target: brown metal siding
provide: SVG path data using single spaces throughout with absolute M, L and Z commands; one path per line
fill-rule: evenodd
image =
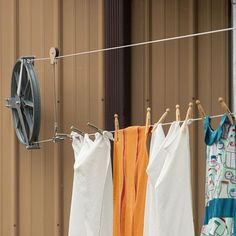
M 63 102 L 63 110 L 62 114 L 63 120 L 63 130 L 69 131 L 69 127 L 73 124 L 83 130 L 88 130 L 86 125 L 88 121 L 102 127 L 104 126 L 104 120 L 103 116 L 104 110 L 104 92 L 103 69 L 103 54 L 96 54 L 88 56 L 88 55 L 76 58 L 70 58 L 63 60 L 63 70 L 62 74 L 63 80 L 62 86 Z M 103 47 L 103 1 L 86 1 L 66 0 L 63 4 L 63 46 L 63 53 L 71 53 L 77 51 L 91 50 Z M 70 141 L 62 145 L 63 169 L 63 205 L 63 216 L 64 228 L 63 235 L 67 235 L 68 223 L 71 198 L 73 167 L 73 155 Z
M 13 64 L 20 55 L 28 55 L 47 56 L 50 46 L 59 46 L 62 54 L 100 48 L 104 46 L 104 8 L 102 0 L 54 0 L 50 1 L 22 0 L 0 0 L 0 99 L 0 130 L 1 134 L 0 147 L 0 236 L 52 236 L 67 235 L 71 196 L 73 171 L 73 155 L 70 141 L 59 144 L 44 144 L 40 150 L 34 151 L 28 151 L 16 140 L 12 124 L 10 111 L 5 108 L 3 99 L 9 95 L 11 72 Z M 167 107 L 172 108 L 168 120 L 174 120 L 174 107 L 177 102 L 181 105 L 182 116 L 184 118 L 188 102 L 197 97 L 201 100 L 207 112 L 217 114 L 222 112 L 217 101 L 218 96 L 228 97 L 228 33 L 222 33 L 214 35 L 134 48 L 132 50 L 132 124 L 144 124 L 145 119 L 146 107 L 151 105 L 153 122 L 157 120 Z M 228 26 L 228 1 L 216 0 L 135 0 L 131 2 L 132 16 L 132 43 L 150 39 L 163 38 L 176 35 L 221 28 Z M 72 123 L 85 131 L 87 121 L 91 121 L 100 127 L 104 127 L 104 65 L 102 53 L 93 55 L 65 59 L 59 62 L 57 91 L 59 96 L 61 129 L 68 132 Z M 202 123 L 192 125 L 191 133 L 194 207 L 196 225 L 199 232 L 201 222 L 204 197 L 204 150 L 202 133 Z M 52 66 L 47 62 L 36 62 L 36 68 L 41 88 L 42 114 L 41 139 L 51 137 L 53 130 L 53 107 Z M 195 109 L 194 116 L 198 114 Z
M 130 87 L 131 83 L 130 66 L 130 48 L 125 48 L 125 49 L 109 51 L 104 53 L 105 63 L 105 97 L 106 101 L 105 106 L 105 128 L 111 131 L 114 127 L 114 114 L 119 114 L 119 122 L 120 128 L 126 127 L 130 125 L 131 121 L 131 102 Z M 104 11 L 105 11 L 105 48 L 114 47 L 120 45 L 125 45 L 130 44 L 130 38 L 131 34 L 130 25 L 131 21 L 130 20 L 131 11 L 130 6 L 130 1 L 124 0 L 105 0 L 104 3 L 105 7 Z
M 58 144 L 44 144 L 40 150 L 28 151 L 16 141 L 12 124 L 10 111 L 5 108 L 3 99 L 10 95 L 10 83 L 12 66 L 18 56 L 23 55 L 35 55 L 39 57 L 47 56 L 51 46 L 59 46 L 62 54 L 95 49 L 103 47 L 103 1 L 74 0 L 30 1 L 32 0 L 12 1 L 0 0 L 0 71 L 1 79 L 0 96 L 1 100 L 0 107 L 0 130 L 1 134 L 0 153 L 0 236 L 20 235 L 25 236 L 40 236 L 67 235 L 71 195 L 73 168 L 73 155 L 70 141 Z M 78 126 L 83 130 L 87 130 L 86 124 L 89 120 L 102 128 L 104 123 L 103 114 L 103 97 L 104 93 L 103 84 L 103 54 L 90 55 L 77 58 L 69 58 L 59 62 L 57 73 L 58 80 L 57 91 L 59 97 L 61 129 L 69 133 L 71 124 Z M 42 114 L 42 121 L 40 139 L 51 137 L 53 130 L 53 68 L 48 62 L 35 62 L 41 90 Z
M 0 1 L 0 33 L 1 31 L 0 40 L 0 77 L 1 75 L 0 84 L 1 82 L 0 93 L 1 100 L 0 107 L 0 128 L 1 132 L 0 149 L 1 153 L 0 166 L 0 226 L 0 235 L 12 235 L 16 232 L 16 228 L 13 226 L 16 222 L 17 206 L 17 177 L 16 179 L 18 162 L 17 159 L 17 146 L 14 138 L 12 125 L 9 121 L 11 118 L 11 114 L 5 111 L 3 98 L 7 96 L 10 88 L 7 78 L 12 67 L 12 63 L 14 60 L 16 52 L 14 45 L 16 44 L 15 31 L 15 5 L 14 1 Z

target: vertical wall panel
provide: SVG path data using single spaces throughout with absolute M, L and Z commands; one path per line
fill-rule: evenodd
M 160 44 L 154 44 L 151 46 L 152 54 L 151 62 L 154 62 L 152 68 L 152 77 L 151 84 L 152 92 L 151 90 L 152 98 L 151 96 L 152 106 L 152 118 L 153 122 L 157 121 L 158 119 L 166 109 L 165 96 L 166 92 L 165 87 L 165 74 L 166 56 L 165 52 L 166 48 L 165 42 Z M 165 20 L 165 1 L 160 1 L 152 0 L 152 13 L 151 11 L 152 19 L 152 25 L 151 30 L 152 36 L 152 40 L 166 37 Z M 156 26 L 156 22 L 158 22 L 158 27 Z
M 130 61 L 130 48 L 126 48 L 121 50 L 115 50 L 109 51 L 104 53 L 105 67 L 105 128 L 109 130 L 114 129 L 114 114 L 119 114 L 119 124 L 121 128 L 125 127 L 130 125 L 131 119 L 131 96 L 130 92 L 131 88 Z M 120 0 L 105 0 L 104 2 L 105 40 L 105 47 L 107 48 L 116 46 L 121 45 L 125 45 L 130 44 L 131 29 L 130 26 L 131 25 L 130 18 L 131 12 L 130 5 L 130 1 Z
M 68 58 L 62 61 L 63 74 L 62 90 L 63 98 L 63 130 L 69 131 L 72 124 L 85 132 L 89 130 L 86 124 L 89 121 L 102 128 L 104 127 L 104 100 L 103 53 L 91 55 L 85 55 L 74 58 Z M 79 1 L 71 0 L 65 0 L 63 3 L 63 33 L 62 37 L 63 45 L 63 54 L 97 49 L 103 47 L 103 0 L 91 1 L 83 0 Z M 74 162 L 71 142 L 65 142 L 63 145 L 63 187 L 64 191 L 63 198 L 63 220 L 64 228 L 63 235 L 67 235 L 68 231 L 69 215 L 70 209 L 73 174 L 73 164 Z
M 175 41 L 165 42 L 166 46 L 165 55 L 166 53 L 165 61 L 166 59 L 165 68 L 165 88 L 163 88 L 166 92 L 165 101 L 166 107 L 168 107 L 172 109 L 172 111 L 175 104 L 179 103 L 179 86 L 180 88 L 179 79 L 179 42 L 180 41 L 176 40 Z M 172 37 L 176 35 L 179 35 L 179 11 L 178 9 L 179 5 L 179 1 L 177 0 L 171 1 L 173 0 L 169 0 L 165 1 L 165 29 L 166 33 L 165 36 L 168 37 Z M 174 116 L 170 117 L 173 118 Z
M 132 120 L 133 124 L 145 124 L 146 110 L 147 106 L 149 105 L 149 101 L 147 101 L 147 95 L 146 81 L 149 80 L 147 70 L 148 72 L 149 63 L 147 63 L 148 58 L 147 57 L 147 50 L 150 48 L 147 46 L 139 46 L 141 47 L 131 48 L 131 72 L 132 76 L 131 81 L 132 107 L 131 105 L 132 113 Z M 145 26 L 149 25 L 149 17 L 150 13 L 146 10 L 151 0 L 138 0 L 136 1 L 132 1 L 131 4 L 132 13 L 131 20 L 131 42 L 133 43 L 145 41 L 149 38 L 147 34 L 149 29 L 145 29 Z
M 3 190 L 2 185 L 2 171 L 3 165 L 2 160 L 3 162 L 2 153 L 1 151 L 0 168 L 0 192 L 2 193 Z M 2 222 L 3 214 L 2 210 L 0 212 L 0 234 L 2 234 L 3 224 Z M 3 108 L 3 104 L 0 104 L 0 113 L 1 121 L 2 121 L 2 116 L 3 112 L 2 110 Z M 0 35 L 0 55 L 2 55 L 2 38 Z M 1 56 L 0 65 L 1 76 L 2 78 L 2 60 L 3 58 Z M 1 89 L 0 90 L 0 96 L 2 99 L 2 80 L 1 78 L 0 82 Z M 0 127 L 1 137 L 2 137 L 3 136 L 2 129 L 3 125 L 0 121 Z M 2 198 L 2 194 L 0 194 L 0 209 L 2 209 Z M 0 29 L 2 32 L 2 16 L 0 19 Z M 2 150 L 2 138 L 1 138 L 0 143 L 0 150 Z M 2 9 L 2 3 L 1 1 L 0 9 Z
M 221 33 L 216 35 L 212 35 L 212 70 L 211 68 L 212 74 L 212 84 L 211 88 L 212 92 L 212 110 L 217 113 L 223 112 L 217 101 L 220 93 L 224 98 L 227 91 L 227 84 L 223 78 L 228 75 L 228 68 L 224 66 L 228 59 L 228 51 L 226 46 L 224 42 L 228 42 L 228 33 Z M 226 13 L 228 8 L 227 1 L 215 0 L 217 1 L 212 1 L 212 17 L 211 15 L 212 23 L 212 29 L 223 28 L 227 27 L 227 21 L 228 21 Z M 226 97 L 226 101 L 228 101 L 228 97 Z M 218 86 L 213 86 L 216 85 Z
M 0 64 L 1 88 L 0 86 L 1 94 L 0 113 L 1 133 L 0 166 L 0 205 L 1 212 L 0 215 L 0 234 L 12 236 L 17 234 L 18 226 L 18 215 L 17 198 L 18 194 L 17 187 L 17 180 L 16 176 L 17 172 L 16 166 L 17 162 L 16 156 L 17 148 L 13 134 L 13 129 L 11 121 L 11 115 L 4 106 L 4 98 L 9 96 L 10 82 L 12 65 L 15 59 L 16 53 L 15 47 L 16 41 L 16 34 L 15 30 L 16 18 L 15 14 L 16 2 L 14 1 L 0 1 L 0 27 L 1 33 L 0 38 Z M 3 23 L 7 20 L 8 24 Z
M 11 119 L 11 112 L 4 107 L 4 103 L 0 102 L 0 126 L 1 138 L 0 145 L 1 149 L 0 166 L 0 235 L 15 236 L 52 236 L 67 235 L 72 185 L 73 165 L 73 154 L 70 140 L 57 144 L 50 143 L 42 144 L 40 150 L 28 151 L 16 140 Z M 58 46 L 61 50 L 61 54 L 100 48 L 103 48 L 103 1 L 87 1 L 83 0 L 77 1 L 64 1 L 60 0 L 46 1 L 25 0 L 19 1 L 10 1 L 0 0 L 0 28 L 1 32 L 0 39 L 0 94 L 1 100 L 10 95 L 11 71 L 17 57 L 24 55 L 35 55 L 39 57 L 47 57 L 51 46 Z M 71 58 L 59 62 L 56 71 L 57 82 L 56 86 L 58 97 L 60 126 L 58 130 L 70 132 L 70 126 L 73 124 L 84 130 L 88 130 L 86 124 L 89 120 L 102 128 L 104 124 L 104 109 L 103 54 Z M 42 117 L 40 139 L 50 138 L 53 134 L 54 119 L 53 114 L 53 66 L 47 61 L 35 63 L 41 91 L 41 105 Z
M 62 81 L 63 105 L 63 130 L 67 131 L 74 121 L 75 125 L 81 125 L 81 122 L 79 118 L 76 114 L 78 113 L 79 109 L 76 105 L 76 100 L 78 91 L 77 88 L 78 82 L 82 77 L 76 77 L 75 71 L 76 65 L 76 58 L 69 58 L 62 61 L 63 72 L 62 74 L 65 79 Z M 72 186 L 73 171 L 71 171 L 73 166 L 72 150 L 68 143 L 67 145 L 63 144 L 63 208 L 63 218 L 64 226 L 63 235 L 67 234 L 68 225 L 69 221 L 68 216 L 69 216 Z M 62 53 L 72 53 L 76 51 L 75 44 L 75 13 L 76 15 L 75 6 L 75 0 L 68 0 L 63 2 L 63 20 L 62 24 L 63 30 L 63 38 L 62 36 L 63 44 L 63 48 Z M 70 92 L 70 96 L 64 96 L 64 94 Z M 79 67 L 80 71 L 83 66 Z
M 104 86 L 104 78 L 103 69 L 104 71 L 103 63 L 104 53 L 100 53 L 96 54 L 90 56 L 90 62 L 89 67 L 90 75 L 89 82 L 90 80 L 89 87 L 89 93 L 88 99 L 90 100 L 89 109 L 89 120 L 100 127 L 104 127 Z M 103 48 L 104 44 L 104 33 L 102 23 L 103 25 L 103 13 L 104 15 L 103 6 L 103 1 L 99 0 L 100 1 L 90 1 L 89 9 L 90 7 L 89 15 L 90 19 L 89 26 L 89 45 L 90 43 L 89 49 L 92 50 L 99 48 Z
M 86 129 L 86 123 L 88 122 L 89 112 L 89 107 L 90 101 L 89 96 L 90 92 L 89 87 L 89 81 L 90 71 L 89 69 L 90 55 L 84 55 L 84 56 L 76 58 L 76 62 L 74 70 L 75 70 L 75 75 L 74 80 L 76 80 L 76 95 L 75 99 L 77 110 L 77 114 L 81 111 L 81 115 L 79 121 L 83 129 Z M 79 9 L 83 9 L 80 14 L 75 14 L 75 26 L 74 31 L 76 32 L 74 42 L 75 46 L 75 51 L 86 51 L 90 49 L 89 37 L 90 29 L 89 25 L 90 21 L 90 8 L 89 10 L 90 1 L 82 0 L 84 1 L 75 1 L 75 12 L 78 12 Z M 68 93 L 64 95 L 66 95 L 70 92 L 68 90 Z
M 1 66 L 0 75 L 1 84 L 0 91 L 1 98 L 0 109 L 1 137 L 0 144 L 1 142 L 0 157 L 0 206 L 0 235 L 7 235 L 12 236 L 17 234 L 18 226 L 18 217 L 17 198 L 18 194 L 16 185 L 17 177 L 17 172 L 16 168 L 17 162 L 16 155 L 17 148 L 15 144 L 15 140 L 13 134 L 13 128 L 11 122 L 11 115 L 8 110 L 4 106 L 4 98 L 9 96 L 10 83 L 12 64 L 14 62 L 16 54 L 16 33 L 15 29 L 16 19 L 15 11 L 16 5 L 16 1 L 0 1 L 0 28 L 1 32 L 0 37 L 0 62 Z

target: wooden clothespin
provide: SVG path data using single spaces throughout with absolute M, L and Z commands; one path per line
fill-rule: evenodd
M 49 54 L 50 56 L 50 62 L 53 66 L 56 62 L 56 57 L 60 56 L 59 55 L 59 49 L 55 47 L 54 47 L 50 48 Z
M 200 100 L 196 100 L 196 103 L 199 113 L 201 117 L 202 118 L 206 117 L 206 114 L 200 102 Z
M 118 135 L 119 125 L 118 114 L 115 114 L 114 117 L 115 132 L 115 141 L 118 141 Z
M 185 120 L 186 120 L 186 121 L 190 119 L 192 112 L 193 104 L 191 101 L 189 104 L 189 108 L 188 108 Z
M 181 120 L 180 111 L 180 105 L 177 104 L 176 107 L 176 121 L 180 121 Z
M 71 126 L 70 130 L 71 128 L 71 130 L 76 132 L 83 136 L 84 136 L 84 132 L 77 128 L 73 126 Z
M 170 110 L 168 107 L 165 112 L 158 121 L 153 127 L 152 131 L 153 133 L 156 128 L 157 128 L 158 124 L 163 123 L 163 122 L 168 114 Z
M 231 116 L 231 111 L 230 110 L 226 104 L 223 98 L 221 97 L 220 96 L 218 100 L 226 114 L 227 114 L 227 116 L 232 126 L 234 124 L 234 120 L 232 114 Z
M 145 131 L 145 135 L 147 135 L 148 134 L 151 123 L 151 109 L 149 106 L 147 109 L 146 120 Z

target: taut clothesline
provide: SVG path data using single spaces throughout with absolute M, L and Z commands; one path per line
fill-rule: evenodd
M 46 143 L 49 142 L 53 142 L 54 140 L 52 137 L 51 139 L 41 140 L 43 141 L 33 142 L 36 144 Z M 187 120 L 191 123 L 196 121 L 200 121 L 204 119 L 205 118 L 196 118 L 192 119 Z M 218 115 L 208 116 L 212 119 L 218 118 L 223 116 L 225 114 L 221 114 L 219 115 Z M 161 123 L 162 127 L 163 126 L 171 125 L 174 121 L 171 122 Z M 91 133 L 87 135 L 92 136 L 96 134 L 97 133 Z M 115 130 L 111 130 L 113 131 L 108 131 L 106 132 L 115 133 Z M 182 123 L 186 120 L 181 120 L 183 121 L 179 121 L 177 122 Z M 231 113 L 232 115 L 236 115 L 236 113 Z M 153 126 L 155 125 L 150 125 Z
M 182 39 L 212 34 L 223 32 L 231 31 L 236 29 L 236 27 L 232 27 L 230 28 L 225 28 L 216 30 L 208 31 L 197 33 L 172 37 L 147 41 L 136 43 L 124 45 L 113 47 L 99 49 L 87 51 L 85 51 L 69 54 L 58 56 L 55 57 L 55 55 L 54 55 L 54 59 L 61 59 L 65 58 L 78 56 L 91 54 L 121 49 L 134 47 L 139 46 L 152 44 L 157 43 L 165 42 Z M 36 58 L 30 59 L 28 60 L 37 61 L 43 61 L 52 60 L 52 58 L 50 57 L 45 57 L 43 58 Z M 54 141 L 55 143 L 57 137 L 53 137 L 53 138 L 36 142 L 34 143 L 37 144 Z M 189 119 L 190 122 L 199 121 L 203 119 L 204 118 L 197 118 L 193 119 Z M 222 114 L 220 115 L 211 116 L 211 118 L 217 118 L 223 116 Z M 173 123 L 171 122 L 167 122 L 169 123 L 162 123 L 163 126 L 169 125 Z M 67 137 L 66 135 L 62 140 L 70 136 L 68 133 Z M 178 122 L 182 123 L 185 121 L 180 121 Z M 108 131 L 113 133 L 116 131 Z M 88 135 L 94 135 L 94 133 L 90 134 Z M 60 136 L 59 139 L 60 141 Z
M 172 37 L 160 39 L 153 40 L 141 42 L 130 44 L 112 47 L 99 49 L 92 50 L 88 51 L 84 51 L 70 54 L 63 55 L 56 57 L 56 59 L 60 59 L 65 58 L 77 56 L 91 54 L 109 51 L 121 49 L 128 48 L 145 45 L 158 43 L 176 40 L 194 37 L 218 33 L 222 32 L 231 31 L 236 29 L 236 27 L 233 27 L 229 28 L 225 28 L 216 30 L 208 31 L 197 33 L 190 34 Z M 50 57 L 43 57 L 41 58 L 37 58 L 31 59 L 29 60 L 36 61 L 45 61 L 50 60 Z

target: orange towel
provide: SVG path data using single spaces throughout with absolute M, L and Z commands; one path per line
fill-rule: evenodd
M 113 158 L 114 172 L 113 178 L 114 186 L 114 209 L 113 236 L 142 236 L 143 234 L 144 213 L 146 192 L 146 182 L 147 180 L 146 171 L 148 160 L 146 145 L 145 127 L 130 127 L 126 129 L 118 131 L 118 141 L 114 141 L 114 160 Z

